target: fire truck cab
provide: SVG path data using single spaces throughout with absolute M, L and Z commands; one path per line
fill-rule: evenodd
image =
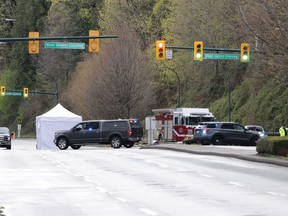
M 194 129 L 198 124 L 200 122 L 215 121 L 215 118 L 208 108 L 178 108 L 174 109 L 153 109 L 152 112 L 154 113 L 155 121 L 155 129 L 157 131 L 154 138 L 160 140 L 162 139 L 166 141 L 171 141 L 175 142 L 179 141 L 183 141 L 184 138 L 192 138 L 194 133 Z

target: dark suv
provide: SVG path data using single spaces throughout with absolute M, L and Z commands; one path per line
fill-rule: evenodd
M 143 139 L 143 129 L 140 123 L 137 119 L 126 119 L 122 120 L 96 120 L 84 121 L 79 123 L 69 130 L 55 132 L 54 142 L 59 149 L 64 150 L 70 146 L 74 149 L 79 149 L 82 145 L 102 143 L 104 144 L 108 144 L 110 143 L 113 148 L 119 148 L 123 145 L 128 148 L 134 147 L 134 142 L 138 142 Z
M 6 127 L 0 127 L 0 147 L 3 147 L 7 149 L 11 149 L 11 137 L 13 134 L 12 132 L 10 135 L 10 130 Z
M 256 141 L 259 139 L 259 135 L 257 132 L 253 131 L 249 131 L 239 124 L 234 122 L 201 122 L 195 129 L 194 136 L 194 140 L 201 143 L 202 144 L 209 144 L 211 143 L 215 145 L 229 144 L 244 145 L 256 145 Z

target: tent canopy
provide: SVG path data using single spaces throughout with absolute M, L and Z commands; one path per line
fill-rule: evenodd
M 82 121 L 82 117 L 71 112 L 58 103 L 56 106 L 49 111 L 41 115 L 36 117 L 36 142 L 37 140 L 36 148 L 39 149 L 57 149 L 53 141 L 55 132 L 59 130 L 66 130 L 71 128 L 78 123 Z

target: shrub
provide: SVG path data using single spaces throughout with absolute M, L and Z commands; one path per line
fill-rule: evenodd
M 288 155 L 288 137 L 278 137 L 272 136 L 274 137 L 268 137 L 262 138 L 257 141 L 257 145 L 256 150 L 259 154 L 271 154 L 280 156 L 284 156 Z

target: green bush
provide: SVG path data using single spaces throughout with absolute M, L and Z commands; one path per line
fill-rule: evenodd
M 256 150 L 259 154 L 271 154 L 279 156 L 288 156 L 288 137 L 279 137 L 271 136 L 273 137 L 268 137 L 262 138 L 257 141 L 257 145 Z

